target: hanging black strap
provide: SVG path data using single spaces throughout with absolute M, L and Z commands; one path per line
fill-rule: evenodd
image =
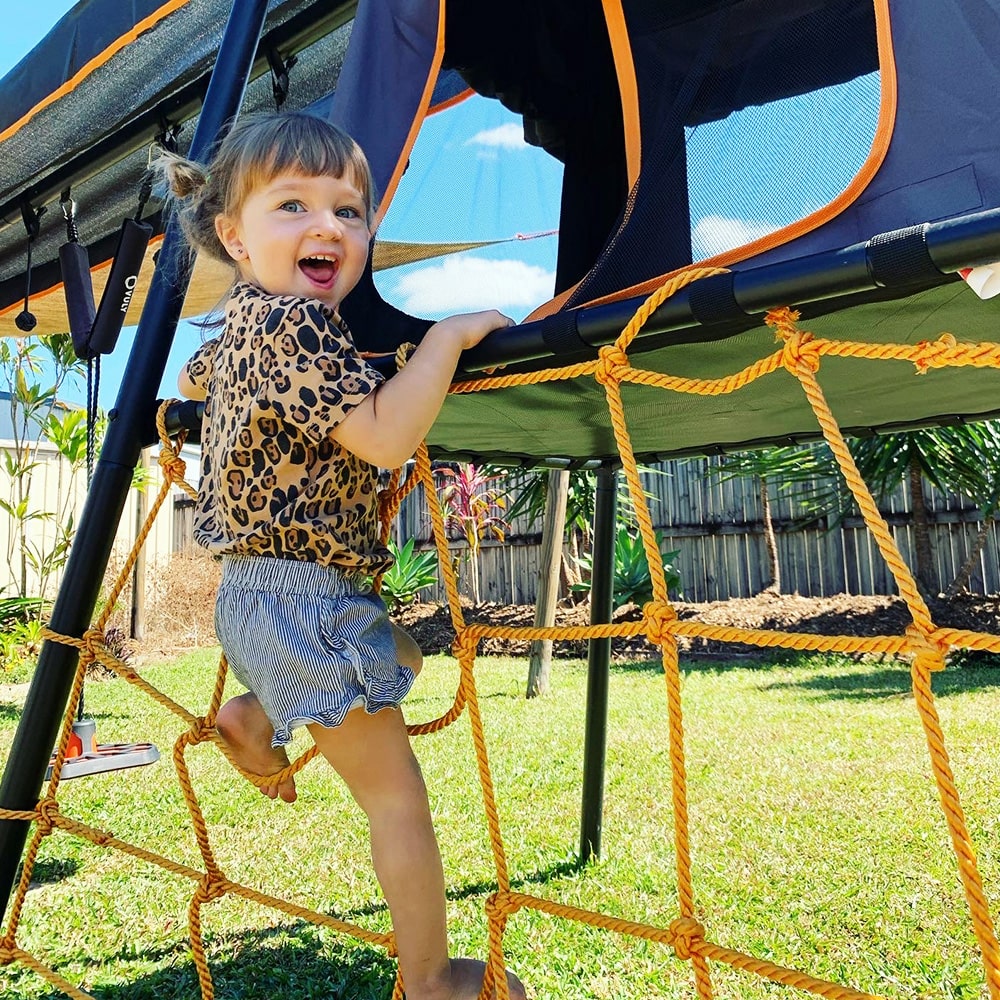
M 137 281 L 147 247 L 153 231 L 150 225 L 137 220 L 127 218 L 123 222 L 109 276 L 91 329 L 88 347 L 92 354 L 111 354 L 115 348 Z
M 15 326 L 24 333 L 30 333 L 37 324 L 36 317 L 31 313 L 29 308 L 31 288 L 32 254 L 33 241 L 38 236 L 40 229 L 40 219 L 46 210 L 44 206 L 34 210 L 30 203 L 24 202 L 21 207 L 22 217 L 28 235 L 25 296 L 23 310 L 15 318 Z
M 89 257 L 86 248 L 80 243 L 75 211 L 76 207 L 68 189 L 62 193 L 60 203 L 66 225 L 66 242 L 60 246 L 59 259 L 72 341 L 76 356 L 84 361 L 93 357 L 88 344 L 95 316 L 95 309 Z

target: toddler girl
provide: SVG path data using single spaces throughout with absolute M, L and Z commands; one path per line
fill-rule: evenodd
M 306 726 L 327 762 L 340 774 L 369 820 L 373 863 L 392 916 L 401 972 L 409 1000 L 471 1000 L 481 993 L 484 963 L 448 957 L 443 872 L 425 788 L 399 706 L 421 664 L 419 651 L 406 634 L 390 626 L 383 602 L 369 590 L 368 579 L 392 563 L 379 538 L 376 467 L 396 468 L 412 456 L 444 402 L 460 353 L 512 321 L 495 311 L 450 317 L 431 326 L 405 368 L 387 382 L 360 357 L 338 308 L 367 265 L 374 199 L 371 173 L 360 147 L 335 127 L 307 114 L 240 119 L 222 141 L 208 168 L 166 154 L 161 162 L 191 246 L 236 266 L 222 333 L 197 350 L 178 379 L 183 394 L 204 401 L 201 483 L 195 517 L 195 540 L 222 558 L 222 580 L 216 603 L 216 630 L 231 669 L 249 692 L 226 703 L 218 712 L 218 727 L 244 769 L 271 775 L 288 765 L 285 748 L 295 727 Z M 291 801 L 295 786 L 288 780 L 267 790 Z M 508 974 L 511 997 L 524 998 L 523 986 Z

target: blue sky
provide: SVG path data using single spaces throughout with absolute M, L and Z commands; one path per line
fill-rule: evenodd
M 497 307 L 519 320 L 553 293 L 556 246 L 555 235 L 527 240 L 518 238 L 557 228 L 561 167 L 554 159 L 522 142 L 520 123 L 497 102 L 477 98 L 433 117 L 421 133 L 408 170 L 379 232 L 382 238 L 418 242 L 510 239 L 509 243 L 380 273 L 376 281 L 385 298 L 407 311 L 433 319 L 461 311 Z M 6 74 L 74 4 L 73 0 L 34 0 L 5 15 L 4 33 L 0 34 L 0 77 Z M 113 406 L 134 339 L 135 327 L 125 328 L 113 355 L 102 358 L 101 405 L 106 409 Z M 201 331 L 189 323 L 180 324 L 160 391 L 162 396 L 175 395 L 176 372 L 201 340 Z
M 428 119 L 420 133 L 407 170 L 379 231 L 382 239 L 421 242 L 499 240 L 498 245 L 381 272 L 375 278 L 383 297 L 406 312 L 436 319 L 456 312 L 495 307 L 519 320 L 552 295 L 556 253 L 555 235 L 541 235 L 557 228 L 562 166 L 542 151 L 524 143 L 520 121 L 498 102 L 476 97 Z M 835 94 L 813 95 L 735 114 L 687 133 L 693 247 L 696 260 L 749 241 L 808 213 L 837 195 L 866 156 L 877 113 L 877 77 L 873 75 L 838 88 Z M 0 44 L 0 78 L 14 66 L 74 4 L 72 0 L 34 0 L 29 4 L 8 4 Z M 101 406 L 112 407 L 134 339 L 134 327 L 125 327 L 114 355 L 102 359 Z M 175 396 L 176 373 L 203 336 L 199 328 L 183 322 L 178 330 L 160 394 Z M 746 156 L 748 135 L 769 134 L 794 157 L 799 169 L 793 184 L 772 159 Z M 869 107 L 871 119 L 851 135 L 833 125 L 825 134 L 814 125 L 839 104 L 857 117 L 859 107 Z

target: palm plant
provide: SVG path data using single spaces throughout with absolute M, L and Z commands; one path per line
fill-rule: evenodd
M 915 575 L 918 585 L 927 592 L 937 592 L 938 583 L 930 536 L 930 514 L 924 486 L 926 480 L 944 493 L 960 492 L 976 503 L 983 515 L 983 527 L 966 563 L 949 589 L 949 593 L 966 586 L 971 569 L 1000 506 L 1000 425 L 993 421 L 881 434 L 851 440 L 849 447 L 858 471 L 877 500 L 884 500 L 904 481 L 909 487 L 913 519 Z M 780 489 L 792 491 L 804 510 L 804 522 L 825 516 L 831 526 L 856 510 L 854 498 L 847 489 L 827 445 L 803 447 L 775 448 L 725 458 L 720 468 L 728 475 L 758 475 L 766 491 L 768 484 L 778 483 Z
M 586 469 L 571 469 L 569 475 L 565 522 L 565 536 L 568 551 L 564 555 L 561 567 L 568 593 L 583 593 L 589 588 L 579 586 L 581 579 L 579 568 L 588 555 L 591 547 L 591 536 L 596 503 L 596 473 Z M 510 522 L 523 515 L 530 523 L 541 519 L 546 503 L 549 479 L 543 470 L 530 470 L 523 473 L 516 482 L 514 496 L 506 513 Z M 617 510 L 619 523 L 634 527 L 637 521 L 629 489 L 623 478 L 618 478 Z M 641 465 L 639 472 L 646 474 L 666 474 L 661 470 Z M 645 492 L 646 500 L 655 499 L 655 495 Z
M 832 455 L 825 446 L 779 446 L 723 456 L 711 473 L 723 481 L 735 478 L 750 478 L 756 480 L 761 507 L 765 548 L 768 564 L 763 593 L 781 593 L 781 571 L 771 507 L 772 496 L 784 495 L 793 498 L 801 512 L 800 523 L 806 525 L 820 519 L 830 511 L 846 509 L 849 499 L 846 486 L 837 474 Z

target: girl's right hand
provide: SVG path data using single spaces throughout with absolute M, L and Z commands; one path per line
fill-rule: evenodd
M 466 350 L 476 345 L 487 335 L 493 331 L 515 325 L 512 319 L 496 310 L 487 310 L 479 312 L 455 315 L 442 320 L 430 327 L 427 334 L 438 331 L 435 336 L 445 335 L 455 338 L 461 350 Z

